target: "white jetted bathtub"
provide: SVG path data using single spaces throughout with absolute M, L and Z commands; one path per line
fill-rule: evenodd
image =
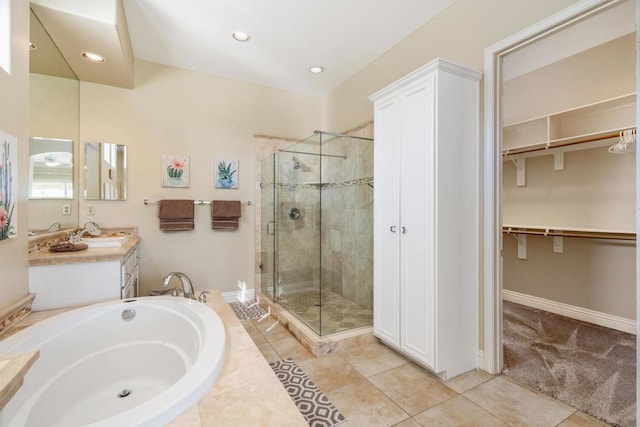
M 174 297 L 145 297 L 129 300 L 103 303 L 81 308 L 58 315 L 38 323 L 0 342 L 0 355 L 40 349 L 40 356 L 25 376 L 23 386 L 0 413 L 0 427 L 26 426 L 159 426 L 167 423 L 200 399 L 212 385 L 223 364 L 225 343 L 225 329 L 219 317 L 210 307 L 194 300 Z

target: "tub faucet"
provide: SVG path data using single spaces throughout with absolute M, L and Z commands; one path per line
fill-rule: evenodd
M 184 274 L 180 272 L 172 272 L 164 278 L 163 283 L 163 287 L 166 287 L 169 283 L 171 279 L 175 276 L 179 277 L 181 281 L 185 298 L 195 299 L 194 293 L 195 293 L 193 286 L 189 278 Z

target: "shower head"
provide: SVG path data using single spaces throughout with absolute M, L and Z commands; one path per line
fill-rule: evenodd
M 301 168 L 301 164 L 299 160 L 294 156 L 292 156 L 293 168 L 294 169 L 299 169 Z

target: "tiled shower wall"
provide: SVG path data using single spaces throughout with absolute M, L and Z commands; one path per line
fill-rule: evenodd
M 332 184 L 324 187 L 322 191 L 322 226 L 323 230 L 322 249 L 322 259 L 323 285 L 346 298 L 367 308 L 372 308 L 373 296 L 373 189 L 369 184 L 373 185 L 373 141 L 340 138 L 323 142 L 323 154 L 347 155 L 347 160 L 335 160 L 343 164 L 336 165 L 332 162 L 323 162 L 323 181 Z M 355 130 L 348 132 L 348 135 L 373 138 L 373 123 L 368 123 Z
M 368 183 L 372 184 L 373 170 L 373 142 L 355 139 L 336 138 L 323 135 L 322 154 L 346 155 L 348 159 L 322 157 L 322 184 L 320 180 L 319 156 L 284 154 L 280 156 L 279 185 L 279 205 L 277 211 L 279 226 L 278 234 L 280 246 L 278 261 L 279 276 L 284 292 L 302 287 L 318 286 L 322 270 L 323 286 L 367 308 L 372 308 L 373 271 L 373 189 Z M 264 263 L 262 278 L 262 292 L 268 295 L 272 294 L 264 286 L 272 287 L 270 264 L 273 260 L 269 245 L 263 245 L 262 239 L 272 239 L 261 234 L 262 223 L 268 216 L 270 207 L 258 202 L 256 209 L 256 283 L 261 283 L 260 260 Z M 297 141 L 263 136 L 256 136 L 257 171 L 261 171 L 262 160 L 279 149 L 293 145 Z M 354 136 L 373 138 L 373 123 L 371 122 L 347 133 Z M 296 151 L 318 152 L 317 142 L 309 142 L 306 148 L 304 143 L 296 145 Z M 287 213 L 292 206 L 300 209 L 301 217 L 297 220 L 290 220 Z M 301 169 L 293 169 L 293 155 L 301 162 Z M 257 184 L 256 200 L 261 201 L 260 188 Z M 322 259 L 318 245 L 321 240 Z M 319 235 L 321 223 L 323 236 Z

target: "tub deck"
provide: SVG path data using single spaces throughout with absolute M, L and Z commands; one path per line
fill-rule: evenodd
M 284 425 L 304 427 L 308 425 L 267 362 L 229 306 L 218 291 L 213 290 L 209 296 L 208 305 L 216 311 L 224 324 L 227 340 L 224 365 L 213 386 L 199 402 L 168 424 L 173 427 L 238 426 L 246 425 L 259 426 Z M 38 312 L 29 315 L 15 326 L 3 338 L 48 316 L 48 312 Z M 66 310 L 51 310 L 51 316 Z

